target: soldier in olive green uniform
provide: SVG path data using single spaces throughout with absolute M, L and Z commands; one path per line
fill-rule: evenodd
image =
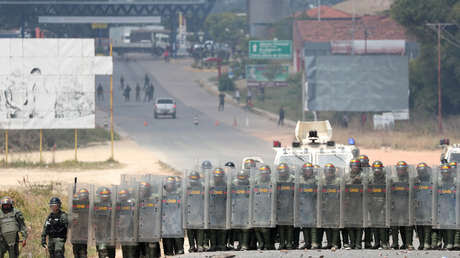
M 368 210 L 369 214 L 370 228 L 374 238 L 374 244 L 373 249 L 389 249 L 389 236 L 388 231 L 386 227 L 386 191 L 387 181 L 383 163 L 377 160 L 372 163 L 372 171 L 370 172 L 368 186 Z
M 47 218 L 44 225 L 42 235 L 41 234 L 42 240 L 41 245 L 48 250 L 51 258 L 64 258 L 66 237 L 67 237 L 68 224 L 68 217 L 66 213 L 61 210 L 61 203 L 60 198 L 54 197 L 50 200 L 49 204 L 52 211 Z M 48 235 L 48 243 L 45 241 Z
M 19 250 L 18 246 L 19 238 L 18 233 L 20 232 L 23 238 L 22 243 L 23 248 L 26 244 L 26 241 L 28 233 L 25 224 L 23 215 L 20 211 L 13 207 L 13 200 L 9 197 L 3 197 L 1 200 L 0 223 L 0 257 L 3 258 L 6 252 L 8 252 L 10 258 L 15 258 L 19 256 Z
M 412 250 L 414 249 L 413 244 L 413 226 L 391 226 L 392 243 L 391 248 L 394 249 L 405 249 Z M 409 175 L 408 166 L 405 161 L 399 161 L 396 166 L 397 176 L 391 179 L 391 184 L 398 184 L 409 185 Z M 399 211 L 403 211 L 403 210 L 407 211 L 409 204 L 405 204 L 405 201 L 401 201 L 402 196 L 396 195 L 396 193 L 392 193 L 392 201 L 394 204 L 394 209 Z M 400 248 L 399 246 L 398 239 L 398 233 L 400 233 L 403 244 Z M 401 205 L 406 205 L 406 207 L 401 207 Z M 409 188 L 406 192 L 411 190 Z M 401 188 L 400 186 L 395 188 Z M 407 218 L 401 218 L 404 219 L 409 219 Z
M 276 184 L 277 190 L 277 219 L 278 225 L 277 225 L 280 243 L 278 250 L 287 249 L 293 249 L 294 228 L 293 225 L 293 213 L 294 205 L 293 201 L 294 197 L 294 185 L 295 177 L 291 173 L 288 164 L 284 163 L 280 163 L 277 168 L 278 175 Z

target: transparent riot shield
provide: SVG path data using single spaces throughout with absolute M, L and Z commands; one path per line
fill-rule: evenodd
M 364 226 L 364 186 L 365 178 L 368 173 L 368 168 L 358 168 L 358 171 L 352 171 L 352 168 L 347 167 L 343 176 L 342 182 L 341 201 L 341 212 L 342 226 L 348 228 L 359 228 Z
M 330 169 L 327 167 L 325 167 L 320 170 L 321 174 L 319 189 L 319 202 L 318 200 L 319 207 L 318 224 L 323 228 L 341 228 L 341 221 L 340 217 L 341 211 L 341 182 L 343 174 L 343 168 L 334 167 L 336 172 L 332 173 L 326 172 Z
M 139 179 L 138 188 L 138 200 L 139 205 L 138 212 L 139 216 L 138 239 L 139 242 L 152 242 L 159 241 L 161 237 L 161 211 L 162 189 L 162 178 L 158 176 L 145 175 L 144 178 Z
M 366 175 L 365 186 L 365 193 L 364 197 L 365 201 L 365 210 L 366 210 L 364 218 L 364 227 L 369 228 L 385 228 L 389 226 L 387 221 L 388 215 L 388 197 L 387 193 L 389 188 L 388 186 L 389 180 L 389 170 L 383 167 L 374 168 L 368 169 L 368 174 Z
M 115 245 L 115 210 L 116 206 L 115 193 L 116 189 L 113 189 L 116 187 L 108 186 L 97 186 L 91 185 L 91 201 L 93 209 L 91 220 L 92 224 L 92 230 L 94 233 L 94 237 L 97 245 L 105 244 L 111 246 Z
M 294 225 L 294 200 L 295 178 L 295 174 L 296 168 L 294 164 L 286 164 L 287 168 L 280 168 L 280 166 L 276 167 L 274 165 L 275 171 L 276 203 L 276 217 L 277 225 Z M 282 169 L 286 169 L 288 171 L 283 172 Z
M 250 222 L 250 205 L 252 194 L 250 186 L 250 170 L 242 168 L 238 171 L 236 170 L 232 173 L 231 178 L 231 183 L 229 188 L 230 206 L 231 206 L 230 225 L 231 228 L 249 228 Z
M 69 199 L 70 203 L 69 208 L 69 213 L 70 231 L 69 238 L 71 243 L 76 244 L 87 244 L 90 238 L 91 234 L 91 222 L 92 210 L 90 206 L 90 202 L 91 196 L 90 194 L 91 186 L 87 184 L 74 184 L 69 187 L 69 196 L 73 196 Z
M 186 170 L 184 173 L 184 214 L 184 229 L 205 229 L 205 218 L 204 214 L 205 210 L 205 186 L 206 180 L 204 174 L 199 172 L 196 170 Z
M 228 197 L 229 170 L 221 168 L 216 168 L 207 174 L 206 181 L 206 192 L 207 194 L 205 210 L 207 212 L 206 221 L 206 229 L 227 229 L 228 202 L 231 200 Z
M 414 174 L 414 170 L 413 166 L 408 166 L 407 172 L 402 172 L 398 173 L 396 166 L 392 166 L 391 169 L 390 186 L 388 195 L 390 200 L 389 213 L 389 220 L 390 226 L 408 226 L 413 225 L 413 210 L 412 205 L 413 181 L 411 178 Z
M 436 177 L 437 171 L 436 173 L 437 168 L 425 167 L 424 171 L 420 171 L 416 170 L 416 174 L 413 178 L 414 184 L 413 196 L 414 222 L 415 225 L 432 225 L 433 213 L 433 208 L 434 178 Z
M 459 170 L 450 168 L 450 173 L 444 173 L 443 171 L 444 169 L 442 167 L 436 170 L 437 174 L 435 181 L 435 191 L 434 212 L 433 227 L 440 229 L 459 229 L 459 198 L 458 193 L 459 195 Z
M 258 167 L 251 169 L 251 189 L 252 193 L 251 208 L 251 227 L 255 228 L 260 227 L 276 227 L 276 192 L 275 181 L 274 177 L 270 171 L 267 172 L 263 170 L 264 165 L 260 164 Z
M 294 227 L 317 227 L 317 212 L 318 190 L 318 169 L 312 167 L 311 170 L 304 170 L 301 168 L 296 170 L 295 192 L 294 197 Z
M 138 221 L 138 209 L 137 211 L 138 204 L 137 199 L 138 195 L 137 190 L 137 185 L 133 184 L 127 185 L 120 185 L 115 187 L 116 191 L 116 199 L 115 222 L 115 231 L 117 243 L 124 245 L 136 244 L 137 239 Z
M 162 215 L 161 230 L 161 234 L 162 238 L 180 238 L 184 236 L 182 212 L 182 189 L 180 188 L 180 184 L 176 181 L 176 177 L 163 177 L 162 202 L 161 211 Z

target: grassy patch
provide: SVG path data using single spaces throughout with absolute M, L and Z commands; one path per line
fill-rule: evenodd
M 40 135 L 39 130 L 8 130 L 8 147 L 10 152 L 29 151 L 35 151 L 39 150 L 40 142 Z M 68 129 L 58 130 L 52 129 L 54 130 L 43 130 L 43 150 L 51 150 L 55 145 L 57 149 L 63 149 L 74 148 L 75 144 L 75 134 L 73 129 Z M 97 128 L 93 129 L 78 129 L 78 147 L 84 147 L 94 143 L 100 143 L 110 141 L 110 131 L 103 128 Z M 5 138 L 3 134 L 0 137 L 0 146 L 5 146 Z M 114 139 L 119 141 L 120 136 L 116 133 L 114 133 Z M 4 151 L 4 147 L 0 149 L 1 153 Z
M 96 169 L 106 169 L 119 168 L 123 166 L 119 162 L 112 159 L 109 159 L 105 161 L 86 162 L 82 162 L 73 160 L 69 160 L 61 162 L 55 163 L 48 163 L 32 162 L 24 160 L 14 160 L 8 163 L 8 168 L 34 168 L 38 169 L 42 168 L 59 170 L 64 169 L 75 169 L 79 170 Z M 0 161 L 0 166 L 6 167 L 4 161 Z

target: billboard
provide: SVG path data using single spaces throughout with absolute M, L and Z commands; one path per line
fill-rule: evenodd
M 95 56 L 94 39 L 0 39 L 0 129 L 36 129 L 95 128 L 95 75 L 112 75 L 113 66 L 111 57 Z
M 357 56 L 309 56 L 305 57 L 306 76 L 305 103 L 305 110 L 314 111 L 345 111 L 368 112 L 379 112 L 408 110 L 409 106 L 409 83 L 408 60 L 408 56 L 386 55 L 379 55 Z
M 247 87 L 275 87 L 288 86 L 287 80 L 289 76 L 289 65 L 263 64 L 259 65 L 246 65 L 246 71 Z

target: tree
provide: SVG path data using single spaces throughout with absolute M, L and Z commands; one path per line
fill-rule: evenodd
M 208 17 L 205 22 L 205 29 L 208 33 L 213 41 L 221 43 L 227 43 L 234 50 L 238 43 L 246 38 L 248 27 L 246 17 L 239 16 L 233 13 L 221 13 L 219 14 L 213 14 Z
M 458 24 L 460 24 L 460 2 L 457 0 L 425 0 L 421 1 L 405 0 L 396 0 L 392 6 L 391 11 L 392 16 L 411 33 L 417 37 L 417 41 L 421 44 L 420 53 L 416 60 L 410 63 L 410 86 L 411 96 L 410 101 L 411 109 L 420 113 L 432 115 L 436 115 L 437 105 L 437 33 L 435 28 L 431 28 L 425 23 L 451 23 L 457 25 L 445 27 L 442 32 L 441 60 L 442 66 L 441 72 L 443 95 L 442 93 L 443 109 L 443 113 L 448 114 L 458 114 L 460 111 L 460 100 L 457 96 L 458 88 L 460 84 L 460 69 L 458 64 L 460 63 L 460 36 Z

